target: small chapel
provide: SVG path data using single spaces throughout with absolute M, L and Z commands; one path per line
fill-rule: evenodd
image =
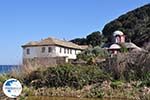
M 121 52 L 121 49 L 123 45 L 128 51 L 136 50 L 137 51 L 141 51 L 142 49 L 130 41 L 131 42 L 126 42 L 125 34 L 122 32 L 118 30 L 114 32 L 113 35 L 112 39 L 112 43 L 110 43 L 104 46 L 103 48 L 107 49 L 111 54 L 116 54 L 120 52 Z

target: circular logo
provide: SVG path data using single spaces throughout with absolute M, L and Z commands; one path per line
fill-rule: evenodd
M 6 80 L 4 84 L 3 85 L 3 90 L 4 94 L 10 98 L 15 98 L 20 95 L 22 90 L 22 86 L 20 82 L 16 79 L 12 79 L 14 78 Z

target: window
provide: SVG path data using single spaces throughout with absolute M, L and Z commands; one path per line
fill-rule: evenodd
M 60 46 L 60 54 L 62 52 L 62 48 Z
M 67 49 L 67 53 L 69 54 L 69 49 Z
M 48 50 L 49 53 L 52 52 L 52 47 L 49 47 Z
M 45 47 L 42 47 L 42 53 L 46 52 L 45 51 Z
M 72 49 L 70 49 L 70 54 L 72 54 Z
M 27 54 L 30 54 L 30 49 L 27 49 Z
M 66 48 L 64 48 L 64 55 L 66 52 Z

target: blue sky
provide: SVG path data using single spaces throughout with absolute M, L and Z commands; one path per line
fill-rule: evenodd
M 78 37 L 84 37 L 94 31 L 101 31 L 106 23 L 107 23 L 112 20 L 129 11 L 148 3 L 150 3 L 150 0 L 0 0 L 0 33 L 1 37 L 0 42 L 0 64 L 21 64 L 22 58 L 22 50 L 21 45 L 33 40 L 39 40 L 50 36 L 52 37 L 56 37 L 56 38 L 69 40 Z

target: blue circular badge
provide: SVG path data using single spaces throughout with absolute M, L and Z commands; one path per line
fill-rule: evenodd
M 10 98 L 15 98 L 20 95 L 22 90 L 22 86 L 20 82 L 16 79 L 12 79 L 14 78 L 10 79 L 9 79 L 4 82 L 3 86 L 3 90 L 4 94 Z

